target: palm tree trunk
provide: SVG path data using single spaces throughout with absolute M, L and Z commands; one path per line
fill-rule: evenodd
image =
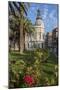
M 24 39 L 24 51 L 25 49 L 25 31 L 23 31 Z
M 24 41 L 23 30 L 23 17 L 21 17 L 20 26 L 20 53 L 23 53 L 24 49 Z

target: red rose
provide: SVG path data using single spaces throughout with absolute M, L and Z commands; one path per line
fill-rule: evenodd
M 34 84 L 34 78 L 32 76 L 28 75 L 26 75 L 26 77 L 25 75 L 23 79 L 24 81 L 24 82 L 30 86 Z

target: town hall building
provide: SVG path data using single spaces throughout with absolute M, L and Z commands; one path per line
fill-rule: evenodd
M 44 43 L 45 45 L 45 31 L 44 24 L 42 18 L 40 14 L 40 10 L 37 10 L 37 15 L 35 23 L 35 25 L 33 25 L 33 26 L 35 30 L 32 34 L 30 34 L 26 33 L 25 36 L 25 49 L 28 50 L 32 50 L 36 48 L 44 48 L 45 47 Z

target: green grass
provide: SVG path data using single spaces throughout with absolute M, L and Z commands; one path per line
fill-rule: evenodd
M 10 52 L 9 55 L 9 64 L 10 62 L 9 68 L 10 74 L 9 72 L 10 76 L 10 80 L 9 78 L 10 84 L 10 86 L 12 82 L 13 87 L 23 87 L 23 85 L 25 88 L 24 84 L 22 84 L 22 86 L 20 86 L 19 84 L 16 86 L 17 81 L 20 82 L 17 80 L 16 82 L 16 78 L 15 74 L 21 75 L 17 73 L 22 72 L 21 76 L 22 75 L 23 76 L 27 73 L 31 75 L 33 75 L 34 72 L 34 74 L 37 78 L 36 83 L 34 86 L 44 86 L 53 85 L 57 85 L 58 83 L 58 75 L 56 77 L 56 71 L 58 73 L 58 62 L 57 58 L 54 54 L 49 52 L 48 50 L 40 49 L 41 50 L 31 51 L 24 51 L 23 55 L 22 53 L 21 55 L 20 52 L 17 52 L 13 51 L 15 52 Z M 11 78 L 13 77 L 15 81 L 15 85 L 14 86 L 14 82 L 10 81 L 13 80 Z M 29 71 L 26 70 L 30 67 L 32 67 L 32 70 L 29 69 Z M 13 71 L 13 75 L 12 77 L 12 73 Z M 43 55 L 40 54 L 42 53 Z M 44 60 L 45 58 L 45 62 Z M 40 56 L 41 55 L 41 58 Z

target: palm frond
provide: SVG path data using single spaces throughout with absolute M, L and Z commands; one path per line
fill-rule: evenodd
M 9 2 L 9 7 L 12 14 L 15 15 L 15 11 L 12 5 L 12 2 L 9 1 L 8 4 Z
M 27 16 L 27 10 L 25 4 L 23 2 L 19 2 L 20 8 L 21 11 L 22 9 Z M 20 11 L 20 13 L 21 13 L 21 12 Z
M 13 2 L 14 5 L 18 11 L 19 13 L 20 11 L 20 6 L 18 6 L 17 2 Z

